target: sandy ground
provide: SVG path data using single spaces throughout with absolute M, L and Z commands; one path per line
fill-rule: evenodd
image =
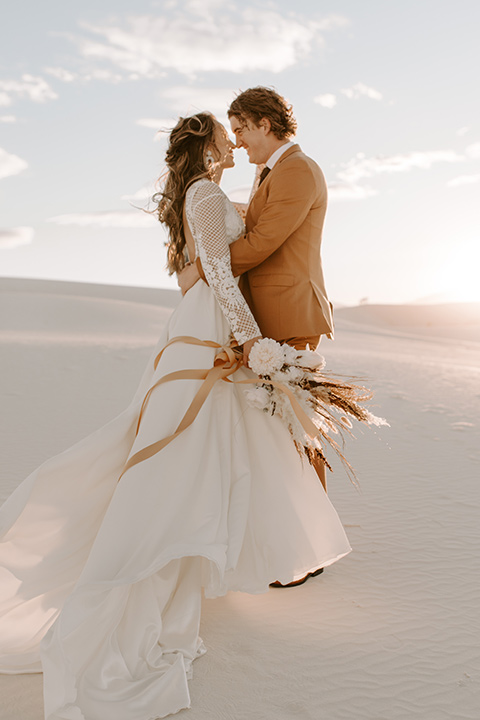
M 355 467 L 361 487 L 360 493 L 352 486 L 337 462 L 329 479 L 329 492 L 347 529 L 354 552 L 314 580 L 291 590 L 273 590 L 259 597 L 232 592 L 224 598 L 204 602 L 202 633 L 209 652 L 195 664 L 195 678 L 191 681 L 192 709 L 177 714 L 179 720 L 408 720 L 478 720 L 480 716 L 480 570 L 480 519 L 480 306 L 364 306 L 338 310 L 336 341 L 322 345 L 329 369 L 342 373 L 361 375 L 375 391 L 375 412 L 387 417 L 392 427 L 375 432 L 356 432 L 357 439 L 347 444 L 347 455 Z M 0 284 L 1 419 L 0 502 L 37 465 L 110 419 L 128 404 L 157 336 L 178 298 L 173 292 L 3 279 Z M 0 720 L 42 720 L 41 675 L 0 677 Z

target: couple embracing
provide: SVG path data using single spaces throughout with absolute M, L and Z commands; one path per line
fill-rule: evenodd
M 241 276 L 239 285 L 263 336 L 303 349 L 308 345 L 317 348 L 323 333 L 332 338 L 333 332 L 332 304 L 327 299 L 321 261 L 322 232 L 327 205 L 327 189 L 324 177 L 318 165 L 301 151 L 300 146 L 288 139 L 296 133 L 297 125 L 291 108 L 284 99 L 271 89 L 256 87 L 241 93 L 227 110 L 237 147 L 245 148 L 251 163 L 264 168 L 257 179 L 257 187 L 246 213 L 246 233 L 229 245 L 231 270 L 234 277 Z M 217 123 L 215 134 L 217 141 L 217 174 L 214 179 L 218 184 L 222 169 L 233 166 L 230 150 L 222 158 L 229 141 L 224 128 Z M 201 258 L 197 257 L 195 263 L 180 274 L 179 285 L 184 293 L 200 278 L 208 282 Z M 318 460 L 316 470 L 326 490 L 325 465 Z M 250 349 L 258 338 L 253 338 L 244 343 L 244 358 L 247 363 Z M 213 220 L 213 207 L 211 222 L 220 226 L 219 217 Z
M 157 197 L 159 218 L 169 231 L 168 267 L 177 274 L 184 295 L 162 334 L 130 406 L 108 424 L 36 470 L 19 486 L 0 511 L 0 671 L 6 673 L 44 672 L 45 720 L 148 720 L 165 717 L 191 705 L 188 687 L 193 661 L 206 651 L 199 634 L 202 592 L 213 599 L 231 590 L 262 594 L 272 585 L 290 586 L 301 583 L 351 551 L 343 527 L 325 491 L 324 469 L 302 461 L 283 422 L 249 405 L 241 382 L 252 382 L 252 370 L 239 364 L 230 382 L 215 382 L 190 423 L 185 422 L 201 387 L 204 369 L 215 367 L 219 347 L 242 346 L 245 365 L 256 342 L 265 336 L 300 349 L 317 346 L 321 335 L 333 333 L 331 307 L 326 296 L 320 258 L 321 236 L 327 201 L 325 181 L 318 165 L 289 140 L 297 128 L 288 103 L 273 90 L 257 87 L 240 94 L 227 111 L 238 147 L 245 147 L 251 163 L 265 166 L 246 213 L 246 223 L 218 186 L 224 169 L 234 167 L 233 146 L 224 127 L 208 112 L 180 119 L 171 133 L 166 159 L 168 176 Z

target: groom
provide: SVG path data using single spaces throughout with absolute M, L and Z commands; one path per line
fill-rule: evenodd
M 286 100 L 272 89 L 257 86 L 240 93 L 228 108 L 228 115 L 237 146 L 245 149 L 252 164 L 265 166 L 260 176 L 260 183 L 249 205 L 246 216 L 246 234 L 230 245 L 232 270 L 235 276 L 241 275 L 240 287 L 264 336 L 304 349 L 308 343 L 314 349 L 318 344 L 322 334 L 333 337 L 332 306 L 327 297 L 322 270 L 321 255 L 322 232 L 327 205 L 327 188 L 323 174 L 318 165 L 289 139 L 296 134 L 297 123 Z M 205 279 L 200 259 L 186 268 L 179 276 L 179 284 L 183 294 L 200 278 Z M 320 461 L 315 468 L 325 488 L 325 467 Z M 244 355 L 246 359 L 256 339 L 244 343 Z

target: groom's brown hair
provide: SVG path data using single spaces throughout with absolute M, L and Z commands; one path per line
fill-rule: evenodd
M 296 134 L 297 124 L 293 115 L 292 106 L 288 104 L 287 100 L 272 89 L 260 85 L 240 93 L 231 104 L 227 112 L 229 118 L 235 116 L 241 124 L 245 125 L 248 119 L 258 126 L 264 117 L 269 120 L 273 134 L 281 140 Z

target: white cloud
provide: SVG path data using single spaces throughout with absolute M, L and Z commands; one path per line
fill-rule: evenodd
M 190 13 L 207 15 L 211 15 L 214 10 L 225 7 L 227 3 L 223 0 L 187 0 L 185 8 L 185 12 Z
M 77 79 L 78 75 L 60 67 L 47 67 L 43 70 L 48 74 L 63 82 L 70 83 Z
M 61 67 L 47 67 L 44 71 L 61 81 L 68 83 L 74 82 L 87 83 L 96 80 L 117 84 L 123 80 L 123 76 L 108 69 L 94 69 L 88 72 L 77 73 L 73 73 Z
M 104 211 L 88 213 L 80 213 L 66 214 L 49 218 L 47 221 L 60 225 L 95 226 L 105 228 L 109 227 L 122 228 L 147 228 L 154 227 L 159 224 L 155 217 L 140 210 L 133 211 Z
M 140 202 L 142 206 L 146 203 L 151 200 L 153 195 L 157 192 L 156 186 L 152 183 L 142 187 L 134 193 L 130 195 L 122 195 L 120 199 L 135 203 Z
M 465 185 L 474 184 L 480 182 L 480 174 L 472 174 L 466 175 L 459 176 L 451 180 L 447 184 L 447 186 L 452 187 L 456 187 Z
M 346 97 L 351 100 L 356 100 L 362 97 L 367 97 L 378 101 L 382 100 L 383 96 L 379 91 L 360 82 L 350 88 L 342 89 L 340 92 Z M 328 109 L 331 109 L 337 105 L 337 98 L 335 94 L 331 93 L 325 93 L 314 97 L 314 102 Z
M 437 151 L 414 152 L 389 156 L 382 156 L 368 157 L 363 153 L 359 153 L 348 162 L 343 164 L 343 169 L 337 173 L 337 180 L 329 184 L 329 195 L 332 200 L 353 199 L 362 199 L 377 194 L 377 191 L 370 187 L 360 184 L 362 180 L 386 173 L 396 173 L 407 172 L 415 168 L 426 169 L 430 168 L 433 164 L 442 162 L 453 163 L 464 161 L 466 157 L 451 150 Z M 460 182 L 456 179 L 448 183 L 448 185 L 464 184 L 469 181 Z
M 5 229 L 0 229 L 0 249 L 10 249 L 30 244 L 32 243 L 34 236 L 34 230 L 32 227 L 21 226 L 13 228 Z
M 468 146 L 465 151 L 468 158 L 475 159 L 476 159 L 480 158 L 480 142 L 478 142 Z
M 333 201 L 344 200 L 355 200 L 364 199 L 376 195 L 377 191 L 370 187 L 352 183 L 334 181 L 328 184 L 328 190 L 329 200 Z
M 199 72 L 226 71 L 237 73 L 254 70 L 262 70 L 277 73 L 293 66 L 323 43 L 323 34 L 333 28 L 347 24 L 347 20 L 339 16 L 330 16 L 320 21 L 300 17 L 292 13 L 284 14 L 273 8 L 241 7 L 233 3 L 205 2 L 190 0 L 188 8 L 175 6 L 167 14 L 165 6 L 160 16 L 141 15 L 129 17 L 126 25 L 82 25 L 85 30 L 101 38 L 99 42 L 85 35 L 75 40 L 84 57 L 109 61 L 124 71 L 144 77 L 156 78 L 164 76 L 166 70 L 172 69 L 190 76 Z
M 50 86 L 47 81 L 40 77 L 27 74 L 23 74 L 20 80 L 0 80 L 0 105 L 11 105 L 14 99 L 23 98 L 27 98 L 34 102 L 41 103 L 58 98 L 58 96 Z
M 137 125 L 155 130 L 154 141 L 161 141 L 177 123 L 177 119 L 167 118 L 162 118 L 158 119 L 154 118 L 144 118 L 136 121 Z
M 345 169 L 338 173 L 338 178 L 345 182 L 355 184 L 363 178 L 370 177 L 384 173 L 406 172 L 416 168 L 429 169 L 434 163 L 445 162 L 452 163 L 464 160 L 463 156 L 451 150 L 437 151 L 415 152 L 386 156 L 367 157 L 361 153 L 344 165 Z
M 0 122 L 13 124 L 17 122 L 17 118 L 13 115 L 3 115 L 5 116 L 0 116 Z
M 326 108 L 331 109 L 337 104 L 337 100 L 335 95 L 330 93 L 329 93 L 319 95 L 314 98 L 314 102 Z
M 207 110 L 217 115 L 223 115 L 234 98 L 235 92 L 230 88 L 204 88 L 196 86 L 173 86 L 162 92 L 162 97 L 167 100 L 170 107 L 175 111 L 183 115 L 189 115 L 193 113 Z
M 470 126 L 464 126 L 460 128 L 459 129 L 456 134 L 458 135 L 456 136 L 463 136 L 470 130 Z
M 80 78 L 85 81 L 97 80 L 114 84 L 120 83 L 123 79 L 122 75 L 113 72 L 107 69 L 94 69 Z
M 28 163 L 23 159 L 0 148 L 0 179 L 3 178 L 18 174 L 28 167 Z
M 375 89 L 366 85 L 360 82 L 350 88 L 342 89 L 341 91 L 347 98 L 352 99 L 358 99 L 361 97 L 367 97 L 374 100 L 380 101 L 383 97 L 382 93 Z
M 174 127 L 177 122 L 177 119 L 167 118 L 144 118 L 136 121 L 136 124 L 140 126 L 157 130 L 159 133 L 163 129 L 168 130 Z

